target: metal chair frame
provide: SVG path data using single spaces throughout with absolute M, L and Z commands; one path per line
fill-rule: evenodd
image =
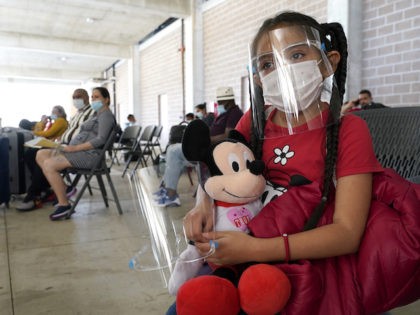
M 143 167 L 147 167 L 147 161 L 149 156 L 152 156 L 153 152 L 152 147 L 152 142 L 156 127 L 156 125 L 149 125 L 144 128 L 142 133 L 134 148 L 130 153 L 130 155 L 123 170 L 122 177 L 124 177 L 126 172 L 129 168 L 129 166 L 133 159 L 133 156 L 137 154 L 138 158 L 134 167 L 131 171 L 133 174 L 141 163 Z
M 118 152 L 123 151 L 125 150 L 129 152 L 133 150 L 137 142 L 142 129 L 142 127 L 138 125 L 133 125 L 135 126 L 129 126 L 125 128 L 119 140 L 117 145 L 113 147 L 112 151 L 113 155 L 111 165 L 112 166 L 115 161 L 116 161 L 118 165 L 120 165 L 118 157 Z
M 111 151 L 114 143 L 115 131 L 116 130 L 112 130 L 110 135 L 107 140 L 104 146 L 101 150 L 100 154 L 93 168 L 89 169 L 69 168 L 65 170 L 66 174 L 74 174 L 75 176 L 74 180 L 70 183 L 73 187 L 77 185 L 82 176 L 86 178 L 81 188 L 78 192 L 74 201 L 71 202 L 72 206 L 68 216 L 70 219 L 71 214 L 75 212 L 75 208 L 76 208 L 86 189 L 88 188 L 91 194 L 90 185 L 91 179 L 95 176 L 97 179 L 100 190 L 106 207 L 110 207 L 108 201 L 110 200 L 115 202 L 117 207 L 118 212 L 121 216 L 122 210 L 115 187 L 113 183 L 110 175 L 111 167 L 106 164 L 106 155 L 107 151 Z M 113 199 L 108 198 L 107 192 L 102 175 L 106 177 L 113 196 Z

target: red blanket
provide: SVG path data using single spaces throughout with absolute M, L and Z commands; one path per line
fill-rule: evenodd
M 420 186 L 406 181 L 392 170 L 388 169 L 374 176 L 373 198 L 365 233 L 357 254 L 317 260 L 303 260 L 288 264 L 277 264 L 289 277 L 292 284 L 292 296 L 282 314 L 376 314 L 414 301 L 420 298 Z M 304 224 L 320 200 L 321 192 L 318 182 L 293 188 L 264 207 L 260 213 L 250 222 L 249 226 L 253 234 L 258 237 L 274 237 L 285 233 L 292 234 L 302 231 Z M 330 202 L 318 225 L 324 225 L 332 222 L 334 202 Z

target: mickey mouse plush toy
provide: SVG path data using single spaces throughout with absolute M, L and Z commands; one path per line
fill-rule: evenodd
M 278 313 L 285 305 L 290 296 L 291 288 L 288 278 L 279 268 L 266 264 L 248 264 L 236 266 L 211 266 L 213 270 L 212 275 L 205 275 L 190 279 L 196 275 L 203 262 L 194 246 L 190 245 L 181 255 L 181 259 L 185 262 L 178 261 L 170 280 L 169 287 L 170 293 L 177 294 L 176 307 L 177 315 L 237 315 L 241 310 L 250 315 L 272 315 Z M 213 145 L 210 140 L 210 131 L 206 124 L 200 120 L 194 120 L 188 125 L 183 136 L 182 147 L 185 157 L 190 161 L 197 161 L 205 163 L 211 176 L 205 181 L 203 188 L 210 197 L 214 199 L 216 215 L 215 231 L 230 230 L 248 232 L 247 223 L 258 213 L 262 206 L 259 198 L 265 189 L 265 181 L 262 175 L 264 168 L 264 163 L 255 159 L 243 136 L 235 130 L 230 131 L 228 138 Z M 195 261 L 189 264 L 184 261 Z

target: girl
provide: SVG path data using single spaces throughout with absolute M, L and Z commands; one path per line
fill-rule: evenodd
M 209 251 L 209 240 L 214 236 L 218 245 L 214 254 L 206 258 L 209 263 L 230 265 L 250 262 L 274 263 L 288 275 L 292 285 L 292 296 L 284 311 L 288 314 L 372 314 L 394 307 L 398 304 L 394 297 L 401 293 L 394 282 L 392 292 L 374 294 L 389 283 L 373 283 L 387 274 L 369 276 L 371 262 L 361 261 L 369 251 L 375 255 L 381 246 L 375 246 L 369 230 L 365 232 L 372 200 L 373 175 L 384 171 L 375 157 L 367 124 L 352 114 L 339 119 L 346 78 L 347 42 L 342 27 L 339 23 L 320 24 L 310 17 L 296 12 L 285 12 L 265 21 L 255 36 L 251 49 L 253 75 L 251 84 L 252 110 L 246 113 L 236 127 L 252 144 L 255 152 L 266 164 L 267 191 L 264 195 L 267 205 L 249 225 L 254 235 L 232 232 L 217 232 L 215 236 L 202 232 L 209 231 L 213 223 L 208 197 L 201 190 L 197 206 L 186 216 L 184 225 L 187 235 L 203 254 Z M 387 229 L 383 223 L 375 230 L 378 243 L 385 244 Z M 194 301 L 185 301 L 188 295 L 178 293 L 177 304 L 187 305 Z M 416 300 L 420 294 L 411 282 L 410 300 Z M 410 187 L 415 207 L 420 208 L 417 194 Z M 414 238 L 417 249 L 420 240 L 417 221 Z M 419 253 L 413 255 L 413 266 L 418 266 Z M 269 304 L 271 301 L 258 298 L 257 304 Z M 391 233 L 390 239 L 398 239 L 400 233 Z M 400 184 L 403 180 L 395 176 L 394 182 Z M 188 291 L 188 281 L 180 290 Z M 284 264 L 294 260 L 297 264 Z M 401 255 L 394 252 L 389 257 Z M 388 253 L 382 253 L 386 261 Z M 364 233 L 366 240 L 361 244 Z M 409 301 L 401 299 L 399 303 Z M 359 256 L 352 255 L 359 251 Z

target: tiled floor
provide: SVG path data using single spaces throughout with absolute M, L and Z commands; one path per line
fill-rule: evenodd
M 121 167 L 115 167 L 112 177 L 117 189 L 124 213 L 121 217 L 112 202 L 109 208 L 105 207 L 98 191 L 91 197 L 86 193 L 77 207 L 77 212 L 70 220 L 52 222 L 47 218 L 53 207 L 49 205 L 41 209 L 25 213 L 15 211 L 13 201 L 9 209 L 0 206 L 0 315 L 75 314 L 117 314 L 121 315 L 140 314 L 161 315 L 173 301 L 165 288 L 162 273 L 158 271 L 133 271 L 128 268 L 129 259 L 145 244 L 150 244 L 148 229 L 135 209 L 137 205 L 133 201 L 130 182 L 127 178 L 121 178 Z M 161 209 L 154 219 L 162 222 L 160 232 L 170 233 L 166 230 L 173 222 L 180 223 L 185 212 L 189 210 L 194 201 L 195 186 L 191 186 L 186 175 L 181 178 L 179 189 L 182 206 L 178 208 Z M 391 312 L 396 315 L 409 315 L 420 314 L 420 301 L 413 304 Z M 154 190 L 158 185 L 159 181 L 153 169 L 142 171 L 148 173 L 150 181 L 146 183 L 147 189 Z

